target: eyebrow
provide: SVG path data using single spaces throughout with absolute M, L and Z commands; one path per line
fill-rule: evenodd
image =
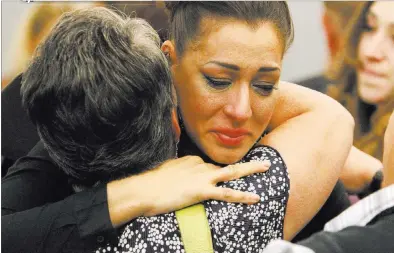
M 210 64 L 210 63 L 218 65 L 222 67 L 230 69 L 234 71 L 238 71 L 241 69 L 236 65 L 235 65 L 227 63 L 216 61 L 211 61 L 206 64 Z M 259 68 L 258 72 L 267 72 L 280 71 L 280 68 L 278 67 L 262 67 L 260 68 Z

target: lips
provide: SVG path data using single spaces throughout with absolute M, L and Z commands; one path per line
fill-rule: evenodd
M 245 138 L 250 134 L 246 129 L 236 128 L 238 129 L 228 128 L 218 128 L 213 131 L 216 137 L 219 142 L 220 143 L 225 146 L 236 146 L 240 145 Z
M 384 73 L 378 72 L 371 69 L 366 68 L 365 67 L 362 71 L 366 74 L 371 76 L 378 77 L 382 78 L 386 76 Z

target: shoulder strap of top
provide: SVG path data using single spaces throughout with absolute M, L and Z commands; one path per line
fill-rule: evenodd
M 186 253 L 213 253 L 213 246 L 210 228 L 209 225 L 204 206 L 203 204 L 195 204 L 197 205 L 190 206 L 175 212 L 178 223 L 180 230 L 182 239 Z

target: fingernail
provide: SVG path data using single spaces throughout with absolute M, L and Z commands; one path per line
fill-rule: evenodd
M 269 160 L 265 160 L 264 162 L 263 160 L 263 164 L 268 167 L 271 166 L 271 162 Z
M 250 199 L 254 202 L 258 202 L 260 200 L 260 196 L 256 194 L 254 194 L 250 196 Z

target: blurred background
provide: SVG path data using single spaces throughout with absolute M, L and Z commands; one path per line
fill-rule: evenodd
M 58 17 L 62 12 L 76 8 L 81 8 L 91 5 L 104 4 L 99 2 L 73 2 L 45 3 L 35 2 L 27 3 L 21 0 L 8 0 L 2 2 L 2 49 L 2 88 L 15 77 L 18 73 L 22 72 L 25 65 L 38 42 L 48 31 Z M 303 79 L 323 71 L 326 59 L 327 51 L 322 24 L 322 17 L 323 3 L 319 1 L 289 1 L 289 5 L 292 13 L 295 27 L 295 40 L 291 48 L 285 56 L 282 75 L 282 80 L 293 81 Z M 116 5 L 118 9 L 125 9 L 125 3 Z M 144 5 L 143 2 L 138 5 Z M 153 12 L 151 16 L 156 15 Z

